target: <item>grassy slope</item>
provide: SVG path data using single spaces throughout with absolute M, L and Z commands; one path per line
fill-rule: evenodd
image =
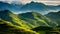
M 60 24 L 60 11 L 56 12 L 51 12 L 46 15 L 46 16 L 52 20 L 58 22 L 56 23 Z
M 15 25 L 17 25 L 21 27 L 27 28 L 28 29 L 32 27 L 34 27 L 34 26 L 18 18 L 18 15 L 14 14 L 8 10 L 4 10 L 6 11 L 0 12 L 0 18 L 6 21 L 8 21 Z
M 38 26 L 53 26 L 57 25 L 57 23 L 52 21 L 48 18 L 47 17 L 40 14 L 36 12 L 29 12 L 27 13 L 19 14 L 19 18 L 22 20 L 27 22 L 28 23 L 32 24 L 32 25 L 37 27 Z
M 9 34 L 40 34 L 36 32 L 28 29 L 25 29 L 25 28 L 14 25 L 7 21 L 5 21 L 0 19 L 0 34 L 6 34 L 4 33 Z
M 10 33 L 11 34 L 11 32 L 10 32 L 12 30 L 13 32 L 12 33 L 18 32 L 17 33 L 23 33 L 23 34 L 26 33 L 29 34 L 29 33 L 33 33 L 33 32 L 36 34 L 38 34 L 35 32 L 30 30 L 28 30 L 32 28 L 38 27 L 38 26 L 54 26 L 58 24 L 56 22 L 51 21 L 49 18 L 46 17 L 47 17 L 35 12 L 31 12 L 27 14 L 26 12 L 25 14 L 22 15 L 22 14 L 20 14 L 18 15 L 18 14 L 13 14 L 12 12 L 8 11 L 7 12 L 2 12 L 2 13 L 0 12 L 0 19 L 3 19 L 3 22 L 0 21 L 0 23 L 4 23 L 5 22 L 8 23 L 8 25 L 11 25 L 13 28 L 8 28 L 8 32 L 4 32 L 4 33 L 7 33 L 7 34 Z M 3 31 L 7 31 L 4 29 Z M 41 31 L 38 32 L 43 33 Z M 15 30 L 17 30 L 16 32 Z M 29 33 L 27 33 L 28 31 Z M 3 32 L 0 32 L 3 33 Z M 4 15 L 2 16 L 2 15 Z M 8 26 L 9 27 L 9 26 Z M 22 31 L 23 30 L 23 31 Z M 15 31 L 15 32 L 14 32 Z M 21 31 L 22 31 L 22 32 Z M 44 32 L 44 31 L 43 31 Z M 24 32 L 24 33 L 23 32 Z
M 33 29 L 31 29 L 41 34 L 54 34 L 52 33 L 56 34 L 60 34 L 60 29 L 59 31 L 60 27 L 55 27 L 45 26 L 41 26 Z
M 5 10 L 5 11 L 0 12 L 0 18 L 6 21 L 8 21 L 15 25 L 16 25 L 29 29 L 34 28 L 40 26 L 55 26 L 56 24 L 57 23 L 53 22 L 48 18 L 36 12 L 30 12 L 23 14 L 25 13 L 21 14 L 14 14 L 10 11 L 9 10 Z M 2 17 L 2 15 L 3 15 L 3 16 Z

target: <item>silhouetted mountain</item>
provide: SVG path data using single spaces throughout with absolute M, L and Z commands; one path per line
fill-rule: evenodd
M 56 6 L 52 6 L 43 4 L 44 3 L 33 2 L 25 4 L 26 5 L 20 4 L 13 3 L 11 4 L 3 2 L 0 2 L 0 10 L 4 10 L 7 9 L 12 11 L 16 13 L 19 13 L 19 11 L 23 12 L 32 11 L 36 11 L 42 14 L 45 14 L 51 11 L 48 10 L 60 10 L 60 5 Z
M 22 6 L 21 9 L 21 11 L 37 11 L 41 13 L 42 13 L 46 11 L 48 11 L 47 6 L 45 4 L 36 2 L 30 2 L 32 3 L 27 3 L 27 4 Z
M 20 11 L 20 7 L 23 5 L 21 4 L 22 5 L 18 4 L 20 5 L 12 3 L 13 4 L 11 4 L 3 2 L 0 1 L 0 10 L 8 10 L 6 9 L 13 11 L 13 12 Z
M 28 10 L 29 11 L 43 11 L 47 10 L 47 7 L 44 5 L 46 4 L 36 2 L 32 2 L 30 3 L 29 3 L 21 7 L 21 10 L 23 11 L 27 10 L 26 11 Z M 46 7 L 46 9 L 44 8 Z
M 49 12 L 49 10 L 60 10 L 60 6 L 54 6 L 46 5 L 42 3 L 34 2 L 33 1 L 30 3 L 26 3 L 28 4 L 24 5 L 21 7 L 21 11 L 36 11 L 42 13 L 40 14 L 45 14 Z
M 60 11 L 56 12 L 51 12 L 46 15 L 46 16 L 52 20 L 58 22 L 56 23 L 60 24 Z

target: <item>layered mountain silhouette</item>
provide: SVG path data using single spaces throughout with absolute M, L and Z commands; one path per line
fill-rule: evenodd
M 42 14 L 45 14 L 49 12 L 49 10 L 60 10 L 60 5 L 56 6 L 54 6 L 46 5 L 42 3 L 34 2 L 33 1 L 30 3 L 28 3 L 24 5 L 22 4 L 18 4 L 14 3 L 16 4 L 13 3 L 11 4 L 3 2 L 0 2 L 0 10 L 4 10 L 7 9 L 12 11 L 16 13 L 17 12 L 18 13 L 20 11 L 24 12 L 31 11 L 36 11 Z M 3 8 L 3 6 L 4 6 L 4 7 Z
M 22 11 L 26 10 L 26 11 L 30 10 L 28 11 L 41 11 L 39 12 L 46 11 L 47 10 L 47 6 L 46 5 L 42 3 L 35 2 L 31 1 L 33 2 L 27 4 L 22 7 L 21 8 Z
M 30 29 L 30 28 L 34 28 L 40 26 L 56 26 L 57 24 L 57 23 L 52 21 L 48 18 L 47 17 L 40 14 L 41 13 L 34 12 L 30 12 L 19 14 L 15 14 L 8 10 L 3 10 L 5 11 L 0 11 L 0 18 L 3 20 L 8 21 L 15 25 L 16 25 Z
M 57 11 L 57 10 L 60 10 L 60 5 L 57 6 L 46 5 L 42 3 L 34 2 L 33 1 L 24 5 L 19 3 L 18 5 L 17 3 L 14 2 L 10 4 L 9 3 L 3 2 L 0 1 L 0 34 L 5 34 L 6 33 L 6 34 L 60 34 L 60 11 L 57 12 L 50 12 L 51 9 L 51 11 L 54 10 Z M 19 13 L 20 10 L 22 13 Z M 15 13 L 19 13 L 19 14 L 15 14 Z M 46 14 L 46 15 L 42 15 L 42 14 Z M 49 11 L 50 13 L 48 13 Z M 47 12 L 48 14 L 46 14 Z M 14 12 L 15 12 L 15 13 Z
M 3 20 L 8 21 L 15 25 L 21 26 L 27 28 L 29 28 L 29 24 L 28 24 L 24 21 L 18 18 L 18 15 L 14 14 L 8 10 L 3 10 L 5 11 L 0 11 L 0 18 Z
M 40 13 L 32 11 L 32 12 L 22 13 L 21 14 L 14 14 L 13 12 L 10 11 L 10 10 L 3 10 L 3 11 L 0 11 L 0 29 L 2 30 L 0 32 L 1 32 L 1 34 L 3 34 L 5 33 L 8 34 L 8 33 L 13 34 L 14 33 L 14 34 L 48 34 L 48 33 L 51 33 L 51 34 L 55 32 L 55 34 L 57 33 L 59 34 L 60 33 L 60 31 L 59 31 L 60 29 L 59 29 L 60 28 L 59 26 L 59 24 L 57 20 L 53 21 L 53 19 L 51 20 L 49 17 L 51 16 L 49 14 L 51 14 L 51 15 L 54 14 L 56 17 L 60 15 L 60 11 L 59 12 L 51 12 L 52 13 L 46 14 L 49 15 L 49 17 L 46 17 L 46 15 L 45 16 L 40 14 Z M 56 15 L 55 15 L 56 14 Z M 57 15 L 58 14 L 58 15 Z M 57 15 L 57 16 L 56 15 Z M 58 18 L 59 18 L 59 17 Z M 31 29 L 31 30 L 30 29 Z M 32 31 L 33 30 L 33 31 Z M 36 32 L 35 32 L 36 31 Z
M 0 12 L 2 10 L 6 10 L 7 9 L 12 11 L 16 11 L 14 12 L 19 11 L 20 11 L 20 6 L 21 8 L 22 4 L 13 4 L 15 3 L 10 4 L 5 2 L 1 2 L 0 0 Z
M 56 23 L 60 24 L 60 11 L 56 12 L 51 12 L 46 15 L 46 16 L 52 20 L 58 22 Z

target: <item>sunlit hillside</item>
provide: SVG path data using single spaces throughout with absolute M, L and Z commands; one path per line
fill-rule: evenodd
M 10 22 L 15 25 L 29 29 L 30 29 L 40 26 L 56 26 L 57 24 L 57 23 L 52 21 L 48 18 L 47 17 L 40 14 L 36 12 L 30 12 L 19 14 L 15 14 L 8 10 L 3 10 L 5 11 L 0 11 L 0 18 L 6 21 Z
M 5 21 L 0 19 L 0 34 L 6 34 L 4 33 L 9 34 L 40 34 L 36 32 L 25 28 L 14 25 L 9 22 Z
M 47 31 L 48 33 L 47 34 L 53 32 L 56 32 L 60 34 L 60 30 L 59 32 L 60 28 L 60 27 L 59 27 L 57 22 L 55 21 L 53 21 L 49 18 L 39 13 L 35 12 L 34 11 L 20 14 L 15 14 L 12 12 L 8 10 L 2 10 L 4 11 L 0 11 L 0 33 L 2 34 L 6 33 L 7 34 L 45 34 Z M 33 30 L 34 30 L 34 31 L 33 32 Z M 52 34 L 53 34 L 54 33 L 52 33 Z M 43 33 L 42 33 L 42 32 L 43 32 Z

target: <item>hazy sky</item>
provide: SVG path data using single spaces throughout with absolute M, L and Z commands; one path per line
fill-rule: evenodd
M 60 0 L 0 0 L 0 1 L 4 1 L 10 3 L 13 1 L 16 1 L 24 4 L 28 3 L 32 1 L 39 2 L 41 2 L 48 5 L 60 5 Z

